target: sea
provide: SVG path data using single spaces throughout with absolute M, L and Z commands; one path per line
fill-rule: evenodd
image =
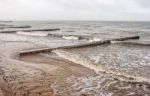
M 112 41 L 111 44 L 106 44 L 87 47 L 80 48 L 62 49 L 51 51 L 54 53 L 61 57 L 62 57 L 77 64 L 83 65 L 83 66 L 93 70 L 100 75 L 96 76 L 88 76 L 77 78 L 73 76 L 67 79 L 71 83 L 75 90 L 79 90 L 87 92 L 88 96 L 150 96 L 150 22 L 141 22 L 105 21 L 24 21 L 2 22 L 1 20 L 0 24 L 4 24 L 8 26 L 21 26 L 28 25 L 32 27 L 24 29 L 53 29 L 57 28 L 61 30 L 51 31 L 22 31 L 22 28 L 6 28 L 0 25 L 0 31 L 8 31 L 17 30 L 17 32 L 7 33 L 0 33 L 0 44 L 4 44 L 6 42 L 29 42 L 35 44 L 41 45 L 47 48 L 55 48 L 65 46 L 71 46 L 78 45 L 86 43 L 89 43 L 106 40 L 111 40 L 115 38 L 119 38 L 135 36 L 140 36 L 139 39 L 123 41 Z M 80 95 L 77 93 L 71 93 L 75 96 Z

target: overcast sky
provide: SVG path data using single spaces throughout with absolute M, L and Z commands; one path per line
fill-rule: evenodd
M 129 20 L 136 21 L 150 21 L 150 0 L 0 0 L 0 20 L 111 20 L 115 21 L 116 20 L 131 21 Z

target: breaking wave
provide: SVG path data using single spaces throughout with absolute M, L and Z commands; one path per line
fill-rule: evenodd
M 89 42 L 101 41 L 104 39 L 96 38 L 97 37 L 89 39 Z
M 63 39 L 72 40 L 79 40 L 80 38 L 81 37 L 73 36 L 62 36 Z
M 77 64 L 83 65 L 83 66 L 91 69 L 98 73 L 101 72 L 107 73 L 108 74 L 112 74 L 114 77 L 124 81 L 135 82 L 141 82 L 150 83 L 150 80 L 148 78 L 140 76 L 141 75 L 136 75 L 131 73 L 130 75 L 128 71 L 127 73 L 125 70 L 118 69 L 116 68 L 112 68 L 108 66 L 106 66 L 102 64 L 97 64 L 84 55 L 80 54 L 76 54 L 71 52 L 69 52 L 65 50 L 54 50 L 53 52 L 60 56 L 61 57 L 62 57 Z
M 48 34 L 49 33 L 39 32 L 24 32 L 20 31 L 18 32 L 17 33 L 17 34 L 30 36 L 47 36 Z

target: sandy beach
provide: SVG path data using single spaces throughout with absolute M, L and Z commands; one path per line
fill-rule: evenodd
M 136 82 L 129 82 L 121 81 L 114 77 L 113 77 L 109 74 L 101 73 L 97 74 L 92 70 L 88 68 L 86 68 L 78 64 L 76 64 L 60 57 L 53 53 L 48 53 L 49 55 L 43 53 L 24 56 L 20 56 L 18 55 L 20 51 L 29 49 L 33 49 L 41 46 L 36 45 L 31 43 L 24 42 L 8 42 L 0 45 L 1 58 L 0 65 L 0 86 L 1 90 L 0 92 L 0 96 L 102 96 L 144 96 L 144 94 L 150 94 L 149 91 L 150 92 L 149 84 L 145 84 Z M 18 47 L 13 47 L 16 46 Z
M 66 80 L 67 77 L 74 76 L 80 77 L 84 75 L 93 75 L 97 74 L 93 71 L 80 65 L 76 64 L 75 64 L 64 59 L 56 56 L 48 57 L 40 55 L 41 54 L 34 56 L 18 57 L 17 53 L 18 55 L 19 50 L 34 48 L 36 46 L 35 45 L 28 43 L 19 43 L 13 42 L 15 43 L 10 42 L 12 43 L 7 43 L 0 45 L 1 58 L 0 65 L 0 73 L 1 71 L 0 80 L 0 87 L 2 91 L 3 95 L 1 94 L 3 96 L 55 96 L 70 96 L 72 90 L 70 86 Z M 51 87 L 53 86 L 60 86 L 58 92 L 54 92 L 55 90 Z M 13 47 L 16 46 L 18 47 Z
M 119 23 L 113 22 L 76 22 L 34 22 L 15 22 L 9 23 L 5 25 L 6 28 L 0 30 L 0 92 L 0 96 L 150 96 L 150 52 L 150 39 L 149 28 L 149 24 L 145 23 L 131 23 L 127 22 L 125 23 L 121 22 Z M 61 30 L 48 31 L 57 28 Z M 29 25 L 24 29 L 22 29 L 25 25 Z M 10 28 L 9 25 L 14 26 Z M 40 31 L 45 29 L 47 31 Z M 123 23 L 124 27 L 121 27 Z M 141 26 L 139 29 L 139 24 Z M 27 27 L 31 26 L 31 28 Z M 135 30 L 139 30 L 138 32 Z

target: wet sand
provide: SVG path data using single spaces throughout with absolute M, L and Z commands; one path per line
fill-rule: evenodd
M 0 96 L 3 96 L 2 91 L 1 89 L 0 92 Z
M 104 64 L 99 62 L 95 58 L 91 63 L 88 63 L 90 58 L 85 58 L 90 54 L 85 55 L 80 53 L 88 52 L 88 51 L 94 53 L 93 47 L 87 48 L 87 52 L 84 47 L 83 51 L 72 50 L 57 49 L 50 53 L 31 54 L 27 56 L 20 56 L 18 55 L 20 51 L 30 50 L 39 48 L 52 47 L 57 47 L 69 45 L 74 45 L 83 43 L 115 38 L 133 35 L 140 35 L 144 39 L 144 43 L 140 41 L 124 41 L 123 44 L 132 45 L 141 45 L 141 42 L 143 47 L 138 50 L 144 49 L 149 46 L 149 42 L 145 42 L 145 41 L 150 39 L 149 36 L 149 24 L 145 23 L 122 23 L 104 22 L 100 23 L 96 22 L 72 22 L 68 23 L 62 22 L 56 22 L 52 23 L 43 21 L 45 22 L 11 22 L 11 24 L 2 24 L 2 26 L 16 26 L 15 28 L 2 28 L 1 32 L 8 31 L 10 32 L 0 34 L 0 96 L 150 96 L 150 84 L 145 82 L 138 82 L 132 78 L 123 77 L 125 76 L 110 73 L 112 72 L 105 72 L 108 70 L 100 71 L 98 69 L 97 73 L 90 69 L 98 67 L 98 65 L 91 66 L 84 66 L 90 64 L 92 65 L 95 60 L 99 63 L 99 65 Z M 95 49 L 95 56 L 93 57 L 100 55 L 102 56 L 100 60 L 105 63 L 106 61 L 111 63 L 106 63 L 111 65 L 115 64 L 119 64 L 118 62 L 126 60 L 119 58 L 120 56 L 116 59 L 118 51 L 115 46 L 114 47 L 104 48 L 100 48 Z M 39 28 L 60 28 L 61 30 L 54 33 L 44 32 L 39 32 L 43 30 L 31 30 Z M 18 27 L 15 25 L 21 25 L 26 24 L 31 26 L 32 28 L 23 29 Z M 147 72 L 149 67 L 145 67 L 142 71 L 137 69 L 131 73 L 134 73 L 138 70 L 140 74 Z M 122 56 L 130 58 L 130 56 L 135 54 L 123 55 L 121 54 L 127 53 L 127 47 L 124 52 L 120 51 L 121 55 Z M 25 30 L 32 31 L 37 31 L 35 32 L 16 32 L 16 30 L 21 31 Z M 115 55 L 110 52 L 108 55 L 108 50 L 115 52 Z M 135 51 L 129 48 L 129 53 Z M 141 51 L 147 54 L 150 52 L 148 51 Z M 122 70 L 122 68 L 118 68 L 118 66 L 115 66 L 114 69 L 116 68 Z M 127 65 L 131 65 L 133 61 L 133 57 L 131 59 L 132 62 Z M 114 41 L 110 43 L 120 43 L 118 42 Z M 124 61 L 121 65 L 127 64 Z M 118 49 L 124 49 L 124 46 Z M 142 66 L 147 64 L 148 63 L 143 63 Z M 69 53 L 67 54 L 59 54 L 61 53 Z M 149 74 L 145 75 L 149 78 Z M 127 80 L 131 78 L 131 82 Z M 106 51 L 106 55 L 102 55 L 100 54 L 105 54 Z M 114 72 L 118 73 L 115 69 Z M 64 58 L 67 56 L 66 60 Z M 140 56 L 143 58 L 143 55 Z M 136 56 L 135 61 L 136 59 L 138 59 Z M 144 59 L 140 59 L 141 61 Z M 80 49 L 81 48 L 75 48 Z
M 20 56 L 18 55 L 20 51 L 37 48 L 43 46 L 41 46 L 26 42 L 7 42 L 6 44 L 2 43 L 0 46 L 0 53 L 1 51 L 0 58 L 0 96 L 149 96 L 150 94 L 150 86 L 149 84 L 145 84 L 141 82 L 134 82 L 122 81 L 118 79 L 113 75 L 100 72 L 98 73 L 88 68 L 86 68 L 81 65 L 72 62 L 60 57 L 54 53 L 45 53 L 35 54 L 24 56 Z
M 1 51 L 0 58 L 1 58 L 0 65 L 0 87 L 4 96 L 55 96 L 70 96 L 70 95 L 72 91 L 73 90 L 68 82 L 67 82 L 66 78 L 67 78 L 71 76 L 79 77 L 88 75 L 92 75 L 96 74 L 94 71 L 77 64 L 68 61 L 64 59 L 54 55 L 52 55 L 52 57 L 43 56 L 42 54 L 28 56 L 26 57 L 20 57 L 17 55 L 20 50 L 28 49 L 36 47 L 38 47 L 30 43 L 15 42 L 8 43 L 2 44 L 0 46 L 0 53 Z M 57 92 L 53 87 L 55 86 L 59 86 L 59 90 L 57 87 Z M 2 95 L 1 93 L 0 96 Z

